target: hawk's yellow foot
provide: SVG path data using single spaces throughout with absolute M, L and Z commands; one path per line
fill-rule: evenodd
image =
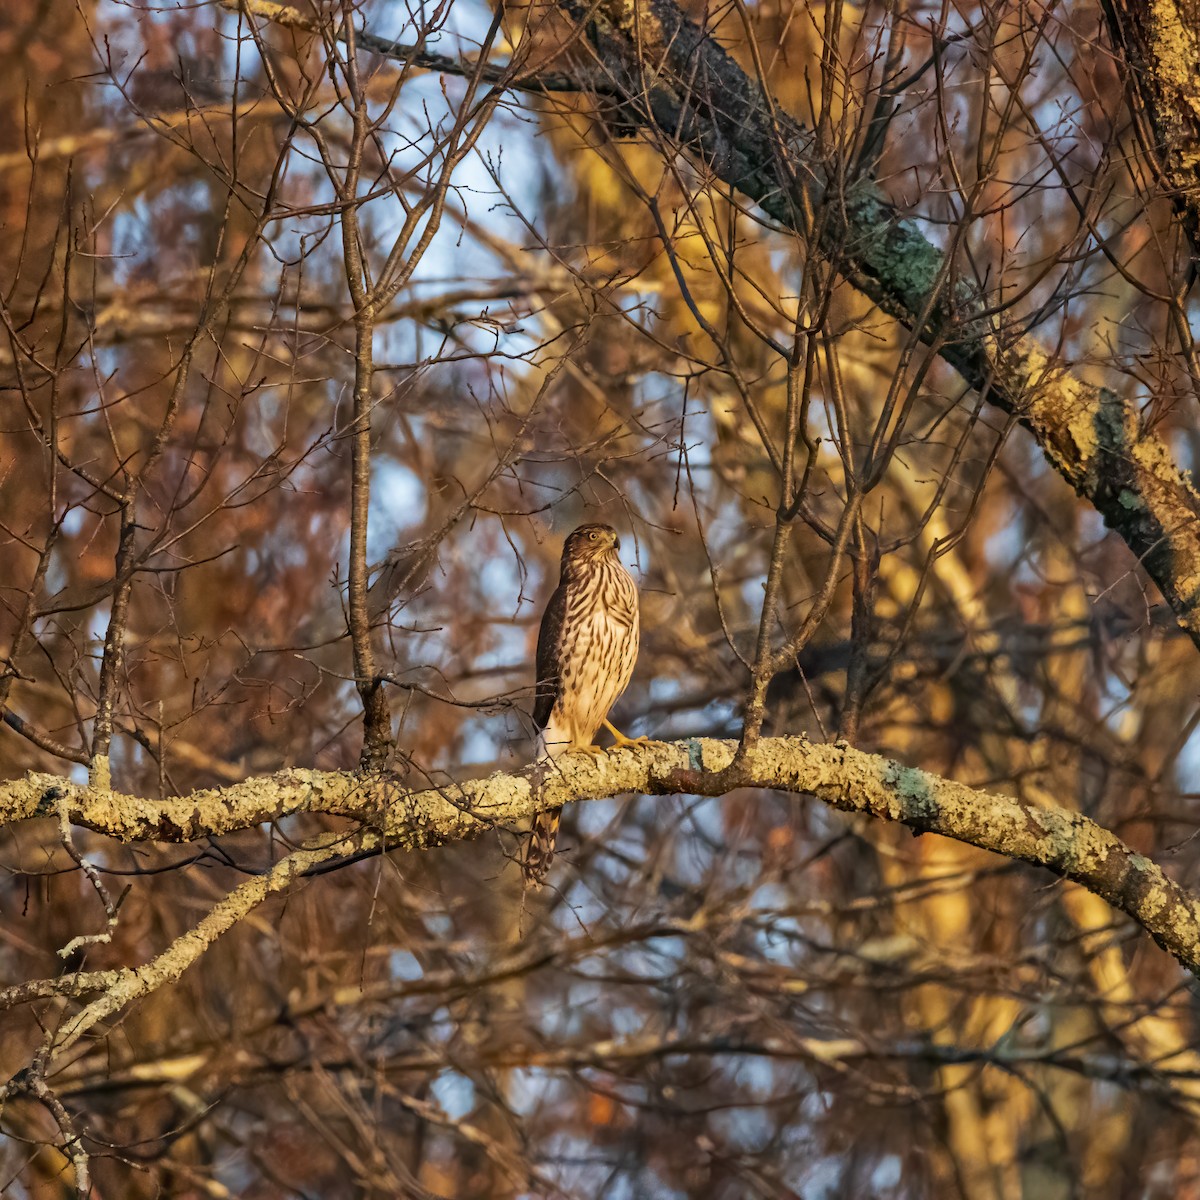
M 620 748 L 646 745 L 650 744 L 651 739 L 645 736 L 630 738 L 622 733 L 606 719 L 601 723 L 615 738 L 614 748 Z

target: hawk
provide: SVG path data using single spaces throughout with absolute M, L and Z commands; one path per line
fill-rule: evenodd
M 638 595 L 635 583 L 619 559 L 620 540 L 614 528 L 603 524 L 585 524 L 572 531 L 563 548 L 559 583 L 546 608 L 539 631 L 536 662 L 537 679 L 533 720 L 538 731 L 536 761 L 548 761 L 567 751 L 602 752 L 592 741 L 602 724 L 621 746 L 646 742 L 646 738 L 628 739 L 607 721 L 608 712 L 628 684 L 638 655 L 639 631 Z M 526 882 L 538 887 L 551 866 L 561 809 L 539 814 L 535 819 L 523 865 Z

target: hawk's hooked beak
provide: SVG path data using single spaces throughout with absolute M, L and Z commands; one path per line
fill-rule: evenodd
M 613 549 L 619 553 L 621 546 L 620 539 L 618 535 L 614 534 L 613 539 Z

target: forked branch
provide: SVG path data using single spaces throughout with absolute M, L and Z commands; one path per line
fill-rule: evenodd
M 838 743 L 820 745 L 803 738 L 765 738 L 735 764 L 736 742 L 698 739 L 614 751 L 603 757 L 564 755 L 550 772 L 532 769 L 414 792 L 393 776 L 294 769 L 159 802 L 36 774 L 0 786 L 0 821 L 11 822 L 65 812 L 71 821 L 120 840 L 181 842 L 224 834 L 304 811 L 334 814 L 364 822 L 376 846 L 420 851 L 528 820 L 533 814 L 578 801 L 628 794 L 720 796 L 741 787 L 812 795 L 838 809 L 904 824 L 917 833 L 936 833 L 1010 858 L 1036 864 L 1093 892 L 1143 926 L 1157 942 L 1190 971 L 1200 976 L 1200 902 L 1168 877 L 1161 868 L 1084 815 L 1054 807 L 1035 807 L 1011 796 L 984 791 Z M 327 840 L 317 850 L 324 859 L 335 853 Z M 78 990 L 78 977 L 63 981 Z

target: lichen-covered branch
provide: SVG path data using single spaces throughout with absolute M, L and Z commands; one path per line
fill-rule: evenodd
M 746 195 L 783 226 L 807 234 L 812 212 L 824 213 L 819 244 L 837 269 L 881 308 L 921 334 L 974 387 L 1026 425 L 1058 472 L 1126 542 L 1160 590 L 1182 626 L 1200 646 L 1200 497 L 1188 473 L 1177 466 L 1169 446 L 1141 419 L 1137 396 L 1125 397 L 1082 380 L 1026 333 L 1000 329 L 996 318 L 986 315 L 990 299 L 964 281 L 954 282 L 943 252 L 868 179 L 859 178 L 839 192 L 809 130 L 780 109 L 713 38 L 669 0 L 603 0 L 598 4 L 559 0 L 568 15 L 587 26 L 610 83 L 607 91 L 621 98 L 621 123 L 644 128 L 688 155 L 700 168 Z M 226 4 L 283 24 L 308 26 L 294 10 L 263 0 L 225 0 Z M 418 49 L 362 33 L 359 44 L 425 66 Z M 434 68 L 461 74 L 461 65 L 450 62 Z
M 902 823 L 919 833 L 932 832 L 1011 858 L 1037 864 L 1092 891 L 1138 922 L 1185 967 L 1200 976 L 1200 902 L 1167 877 L 1159 867 L 1087 817 L 1058 808 L 1030 806 L 1010 796 L 986 792 L 840 744 L 817 744 L 802 738 L 766 738 L 733 767 L 736 742 L 700 739 L 614 751 L 603 757 L 567 755 L 552 766 L 414 792 L 389 774 L 362 775 L 296 769 L 159 802 L 34 774 L 0 786 L 0 821 L 11 822 L 65 812 L 71 821 L 123 841 L 154 839 L 175 842 L 219 835 L 302 812 L 336 814 L 360 821 L 375 844 L 414 851 L 472 837 L 490 828 L 512 825 L 567 803 L 628 793 L 720 795 L 737 788 L 759 788 L 814 796 L 841 810 Z M 242 885 L 261 900 L 277 888 L 262 879 Z M 305 851 L 328 858 L 342 851 L 324 842 Z
M 1084 382 L 1028 335 L 1000 329 L 995 319 L 984 315 L 990 299 L 962 280 L 955 285 L 944 254 L 867 179 L 856 179 L 839 192 L 807 129 L 782 111 L 723 49 L 670 0 L 649 0 L 635 6 L 620 0 L 602 0 L 598 8 L 560 0 L 573 17 L 594 21 L 600 55 L 629 99 L 622 113 L 640 113 L 643 124 L 678 146 L 705 169 L 748 196 L 784 226 L 807 234 L 812 212 L 824 213 L 819 242 L 837 269 L 885 311 L 913 329 L 991 401 L 1019 418 L 1035 437 L 1053 466 L 1128 544 L 1162 592 L 1182 627 L 1200 644 L 1200 495 L 1160 437 L 1141 420 L 1136 400 Z
M 1139 121 L 1142 149 L 1173 205 L 1196 256 L 1200 258 L 1200 72 L 1200 6 L 1185 0 L 1105 0 L 1102 6 L 1108 25 L 1129 69 L 1133 107 Z

